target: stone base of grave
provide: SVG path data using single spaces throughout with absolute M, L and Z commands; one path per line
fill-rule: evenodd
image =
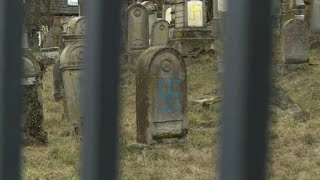
M 309 62 L 309 58 L 308 54 L 294 54 L 287 56 L 285 59 L 285 63 L 288 64 L 300 64 L 307 63 Z
M 187 142 L 187 138 L 185 137 L 181 138 L 171 138 L 161 139 L 154 141 L 155 142 L 151 144 L 172 144 L 183 143 Z
M 173 33 L 173 37 L 169 40 L 169 46 L 177 50 L 181 53 L 183 57 L 198 55 L 200 53 L 204 52 L 208 52 L 213 49 L 213 42 L 212 31 L 207 29 L 175 29 Z
M 23 99 L 23 117 L 24 127 L 23 125 L 24 131 L 24 144 L 27 145 L 32 145 L 36 144 L 40 145 L 44 145 L 48 143 L 48 139 L 47 134 L 44 130 L 43 127 L 44 117 L 43 112 L 43 108 L 42 104 L 41 99 L 38 94 L 38 85 L 32 85 L 30 86 L 24 86 L 23 91 L 24 94 Z

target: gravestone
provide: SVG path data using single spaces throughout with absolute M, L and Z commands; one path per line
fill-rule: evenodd
M 284 27 L 282 31 L 282 40 L 283 58 L 285 62 L 286 63 L 291 64 L 300 63 L 304 63 L 308 62 L 309 56 L 309 50 L 308 27 L 306 22 L 302 20 L 298 19 L 292 19 L 287 22 L 284 26 Z
M 64 98 L 65 110 L 68 114 L 67 117 L 70 123 L 70 135 L 77 136 L 82 134 L 83 115 L 81 112 L 81 85 L 82 83 L 81 78 L 84 67 L 84 37 L 86 30 L 86 20 L 82 17 L 77 17 L 70 20 L 68 24 L 67 30 L 67 34 L 63 36 L 67 45 L 64 49 L 61 55 L 60 60 L 60 64 L 59 68 L 62 74 L 64 94 Z
M 291 19 L 295 18 L 294 17 L 294 14 L 292 0 L 282 0 L 281 3 L 281 7 L 280 24 L 280 28 L 283 29 L 285 23 Z
M 71 129 L 71 133 L 74 137 L 81 134 L 83 117 L 81 111 L 81 84 L 82 84 L 81 80 L 81 76 L 83 71 L 84 65 L 84 47 L 83 43 L 79 42 L 78 43 L 74 43 L 67 46 L 64 50 L 61 55 L 60 68 L 61 73 L 62 71 L 62 75 L 64 86 L 64 95 L 66 99 L 70 124 Z
M 66 34 L 67 33 L 67 29 L 69 21 L 73 18 L 70 17 L 67 17 L 63 18 L 63 19 L 61 23 L 62 29 L 62 34 Z
M 145 1 L 141 4 L 147 9 L 148 13 L 148 17 L 149 29 L 149 34 L 151 37 L 151 34 L 153 23 L 157 21 L 157 8 L 154 3 L 153 3 L 149 1 Z
M 53 27 L 44 35 L 43 42 L 43 48 L 62 47 L 61 46 L 63 45 L 62 30 L 60 27 Z
M 56 26 L 56 27 L 51 28 L 49 32 L 45 34 L 43 44 L 43 48 L 41 48 L 41 54 L 43 59 L 46 64 L 54 64 L 54 69 L 58 69 L 59 65 L 60 53 L 60 48 L 62 48 L 64 44 L 63 42 L 62 29 L 62 28 Z M 60 76 L 59 71 L 53 71 L 53 89 L 52 94 L 53 92 L 53 98 L 57 101 L 62 99 L 63 95 L 62 82 L 60 78 L 58 77 Z
M 148 14 L 147 9 L 143 6 L 139 4 L 135 4 L 130 6 L 129 6 L 127 11 L 128 15 L 127 42 L 127 48 L 126 48 L 129 59 L 129 62 L 134 63 L 136 63 L 137 59 L 141 52 L 149 47 L 149 25 Z
M 156 22 L 153 25 L 151 37 L 151 45 L 152 47 L 157 46 L 167 46 L 169 35 L 169 23 L 165 20 L 160 20 Z
M 86 29 L 86 21 L 85 17 L 81 16 L 82 17 L 77 17 L 73 18 L 69 21 L 66 29 L 68 36 L 72 35 L 77 36 L 85 35 Z
M 60 55 L 60 48 L 63 47 L 63 43 L 62 30 L 61 28 L 56 26 L 56 27 L 51 28 L 49 32 L 45 34 L 43 44 L 43 48 L 40 49 L 42 58 L 47 65 L 50 64 L 54 64 L 54 69 L 57 69 L 58 67 Z M 52 91 L 54 99 L 57 101 L 57 100 L 61 100 L 63 96 L 62 83 L 61 79 L 58 78 L 60 74 L 59 73 L 58 71 L 53 71 L 53 91 Z
M 42 145 L 47 144 L 48 140 L 47 134 L 44 130 L 43 124 L 44 120 L 43 108 L 42 99 L 42 74 L 39 62 L 33 54 L 28 50 L 26 50 L 22 59 L 24 63 L 24 74 L 22 79 L 23 91 L 23 114 L 22 118 L 24 133 L 24 144 L 29 145 L 38 144 Z
M 140 143 L 149 144 L 165 142 L 172 142 L 176 140 L 182 140 L 186 137 L 188 130 L 188 124 L 186 115 L 187 103 L 187 76 L 186 67 L 183 59 L 179 52 L 171 48 L 156 47 L 152 47 L 143 52 L 140 56 L 136 74 L 136 86 L 137 90 L 136 97 L 136 108 L 137 112 L 136 116 L 137 126 L 137 141 Z

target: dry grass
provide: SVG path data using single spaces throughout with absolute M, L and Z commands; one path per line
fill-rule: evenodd
M 121 118 L 122 129 L 121 136 L 121 179 L 199 179 L 216 179 L 216 166 L 220 124 L 218 118 L 218 106 L 205 107 L 192 103 L 192 100 L 210 97 L 218 93 L 218 85 L 215 73 L 216 69 L 214 61 L 208 56 L 188 62 L 188 84 L 189 92 L 188 117 L 190 124 L 190 130 L 187 143 L 172 145 L 161 145 L 143 148 L 135 142 L 136 129 L 135 124 L 135 86 L 134 73 L 129 71 L 122 73 L 121 104 L 122 109 Z M 320 68 L 316 66 L 305 66 L 277 79 L 293 100 L 306 112 L 311 114 L 307 121 L 298 118 L 294 118 L 286 112 L 280 112 L 272 121 L 270 140 L 269 169 L 268 174 L 270 179 L 319 179 L 320 171 L 320 129 L 320 87 Z M 23 152 L 24 166 L 24 179 L 39 180 L 56 179 L 60 180 L 79 179 L 79 161 L 80 147 L 79 143 L 68 136 L 68 122 L 62 118 L 63 107 L 61 103 L 54 102 L 51 96 L 51 67 L 45 75 L 44 87 L 43 91 L 45 116 L 45 127 L 49 135 L 49 145 L 44 147 L 26 147 Z M 316 63 L 320 55 L 313 58 Z

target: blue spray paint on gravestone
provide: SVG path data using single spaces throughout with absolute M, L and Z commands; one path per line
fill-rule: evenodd
M 182 98 L 180 90 L 181 83 L 181 79 L 172 78 L 170 79 L 162 79 L 158 80 L 158 89 L 157 96 L 155 104 L 159 104 L 158 113 L 175 113 L 180 112 L 181 114 L 182 109 L 181 102 Z

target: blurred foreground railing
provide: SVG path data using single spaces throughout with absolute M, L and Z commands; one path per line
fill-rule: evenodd
M 20 99 L 21 91 L 21 82 L 20 82 L 22 55 L 21 40 L 23 19 L 22 0 L 0 0 L 0 180 L 16 180 L 20 179 L 20 148 L 21 142 L 20 115 L 21 103 Z
M 271 29 L 271 1 L 259 0 L 228 0 L 228 12 L 226 26 L 225 65 L 223 114 L 222 121 L 223 126 L 222 141 L 222 146 L 221 171 L 220 178 L 223 180 L 257 180 L 265 179 L 265 164 L 267 137 L 266 138 L 267 122 L 269 117 L 268 108 L 270 89 L 271 42 L 272 44 Z

